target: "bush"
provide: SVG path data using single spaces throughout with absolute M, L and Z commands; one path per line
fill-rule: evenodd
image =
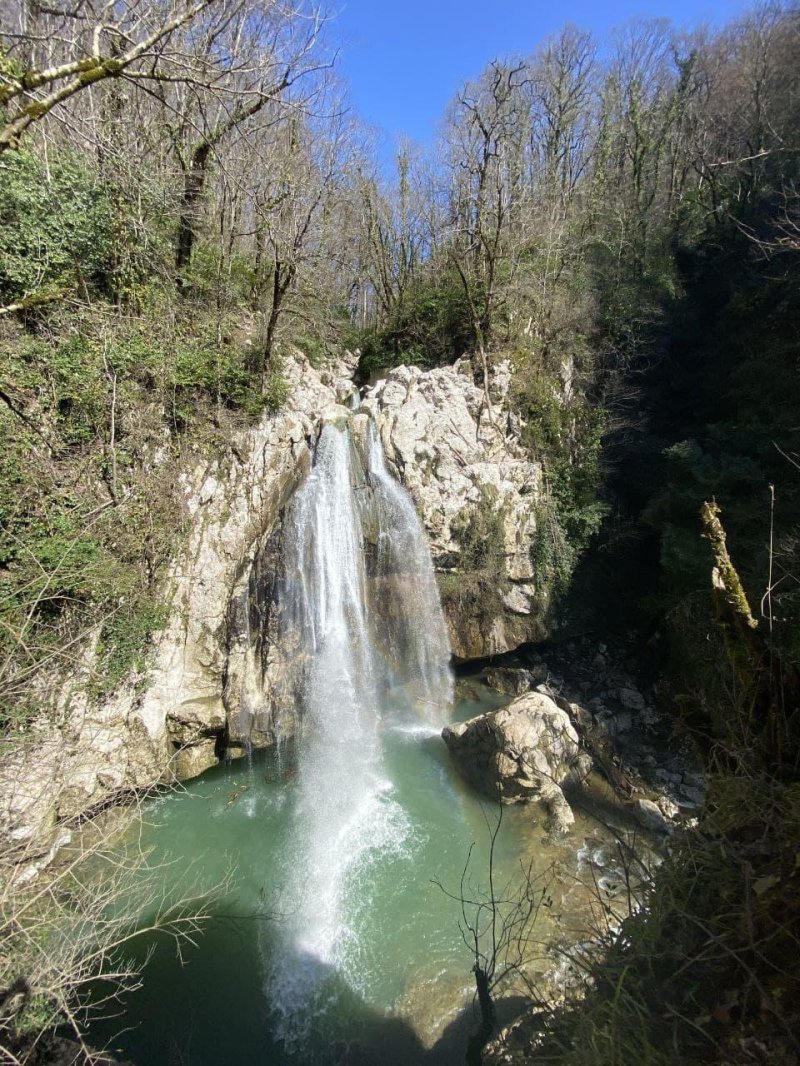
M 452 363 L 474 345 L 474 336 L 468 304 L 458 277 L 452 270 L 441 270 L 432 264 L 426 271 L 420 273 L 404 294 L 402 300 L 385 322 L 362 331 L 356 328 L 345 339 L 345 346 L 362 350 L 357 374 L 362 382 L 367 381 L 373 373 L 403 364 L 428 368 Z
M 600 529 L 609 509 L 600 496 L 602 485 L 600 458 L 606 415 L 602 405 L 593 406 L 584 389 L 575 390 L 567 397 L 559 380 L 529 353 L 517 368 L 511 395 L 512 404 L 524 421 L 521 437 L 534 458 L 543 464 L 548 494 L 536 506 L 536 530 L 531 546 L 531 555 L 540 596 L 545 604 L 566 593 L 577 565 Z
M 6 303 L 65 289 L 83 288 L 99 281 L 110 266 L 112 253 L 112 230 L 110 209 L 105 189 L 79 155 L 65 151 L 55 154 L 47 166 L 32 152 L 23 150 L 5 155 L 0 175 L 0 298 Z

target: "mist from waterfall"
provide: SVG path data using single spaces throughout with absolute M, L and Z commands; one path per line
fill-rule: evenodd
M 288 1044 L 302 1037 L 327 1002 L 326 979 L 333 975 L 355 988 L 358 984 L 359 916 L 369 904 L 371 866 L 411 847 L 409 823 L 384 767 L 380 734 L 388 718 L 415 705 L 426 720 L 445 722 L 452 696 L 449 646 L 427 542 L 410 497 L 388 474 L 375 427 L 368 430 L 366 472 L 348 430 L 329 423 L 321 431 L 311 472 L 289 505 L 285 523 L 286 594 L 280 608 L 281 629 L 299 645 L 302 736 L 298 740 L 298 777 L 292 833 L 286 851 L 282 946 L 269 974 L 269 997 L 281 1020 L 281 1032 Z

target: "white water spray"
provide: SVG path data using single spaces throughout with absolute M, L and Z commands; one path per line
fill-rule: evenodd
M 326 978 L 334 975 L 357 988 L 358 916 L 368 904 L 370 870 L 376 859 L 401 853 L 407 844 L 408 822 L 382 764 L 380 729 L 382 717 L 393 702 L 386 694 L 401 689 L 406 707 L 412 692 L 428 721 L 445 720 L 452 693 L 448 642 L 427 544 L 410 497 L 387 473 L 377 434 L 369 427 L 367 484 L 355 489 L 350 431 L 326 424 L 318 442 L 313 470 L 290 504 L 285 526 L 286 600 L 281 606 L 282 625 L 300 638 L 302 709 L 296 811 L 288 853 L 285 934 L 270 976 L 270 999 L 283 1020 L 282 1031 L 287 1043 L 300 1038 L 327 1001 Z M 366 508 L 378 520 L 376 555 L 368 557 L 361 517 Z M 368 506 L 359 503 L 356 492 L 369 494 Z

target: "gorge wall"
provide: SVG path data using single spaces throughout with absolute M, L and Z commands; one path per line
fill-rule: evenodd
M 465 364 L 428 371 L 400 366 L 367 392 L 359 414 L 341 405 L 353 401 L 352 360 L 318 371 L 296 352 L 285 361 L 291 392 L 285 407 L 237 436 L 225 461 L 201 462 L 185 472 L 179 487 L 193 523 L 189 543 L 172 566 L 164 597 L 170 606 L 167 625 L 156 637 L 147 672 L 131 679 L 98 707 L 87 694 L 92 648 L 86 649 L 84 666 L 59 685 L 55 710 L 31 729 L 27 744 L 6 760 L 0 773 L 0 835 L 20 857 L 45 856 L 67 840 L 72 826 L 88 813 L 113 803 L 126 792 L 200 774 L 225 755 L 240 755 L 251 746 L 270 746 L 293 735 L 298 721 L 290 666 L 295 650 L 284 634 L 278 639 L 276 603 L 281 594 L 281 564 L 287 503 L 308 472 L 322 423 L 347 419 L 362 460 L 356 467 L 367 472 L 369 423 L 377 425 L 389 469 L 409 489 L 429 540 L 434 566 L 452 593 L 443 597 L 453 653 L 463 659 L 503 652 L 543 635 L 543 612 L 529 553 L 536 505 L 542 491 L 540 468 L 523 454 L 516 423 L 506 404 L 510 370 L 500 364 L 491 383 L 491 411 Z M 458 595 L 459 584 L 471 580 L 463 565 L 464 529 L 481 507 L 494 515 L 500 533 L 502 574 L 497 575 L 498 597 L 488 618 L 473 616 L 469 599 Z
M 507 652 L 527 641 L 543 638 L 545 631 L 543 619 L 547 606 L 537 584 L 531 557 L 531 541 L 536 529 L 536 505 L 543 491 L 541 467 L 524 452 L 519 439 L 520 425 L 507 403 L 511 374 L 509 363 L 500 363 L 494 370 L 489 389 L 491 409 L 487 408 L 484 392 L 474 384 L 468 360 L 461 360 L 454 366 L 425 371 L 399 366 L 368 392 L 362 406 L 376 418 L 389 465 L 410 491 L 427 532 L 435 567 L 442 578 L 443 599 L 454 656 L 467 659 Z M 468 523 L 481 508 L 493 514 L 500 543 L 493 581 L 499 594 L 492 607 L 478 615 L 470 599 L 460 594 L 474 576 L 465 565 L 463 544 Z

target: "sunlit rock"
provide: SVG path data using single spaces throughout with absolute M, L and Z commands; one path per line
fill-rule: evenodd
M 574 817 L 562 790 L 565 785 L 581 783 L 591 767 L 590 758 L 582 751 L 577 733 L 567 713 L 544 693 L 532 692 L 515 699 L 508 707 L 445 728 L 442 735 L 457 768 L 476 789 L 505 803 L 540 801 L 548 808 L 554 830 L 563 832 L 573 823 Z
M 538 595 L 530 545 L 536 529 L 535 507 L 543 490 L 540 464 L 531 461 L 519 439 L 520 424 L 510 413 L 506 401 L 511 375 L 509 364 L 501 363 L 493 372 L 491 387 L 492 410 L 487 410 L 483 390 L 475 386 L 463 360 L 456 365 L 424 371 L 413 367 L 397 367 L 368 391 L 361 408 L 372 413 L 378 423 L 388 463 L 412 495 L 429 538 L 435 567 L 458 587 L 462 548 L 458 530 L 465 517 L 491 499 L 491 507 L 502 519 L 502 574 L 496 574 L 503 591 L 491 620 L 479 619 L 458 595 L 444 598 L 453 653 L 460 658 L 471 658 L 508 651 L 526 641 L 540 639 L 545 633 L 542 617 L 547 605 Z

